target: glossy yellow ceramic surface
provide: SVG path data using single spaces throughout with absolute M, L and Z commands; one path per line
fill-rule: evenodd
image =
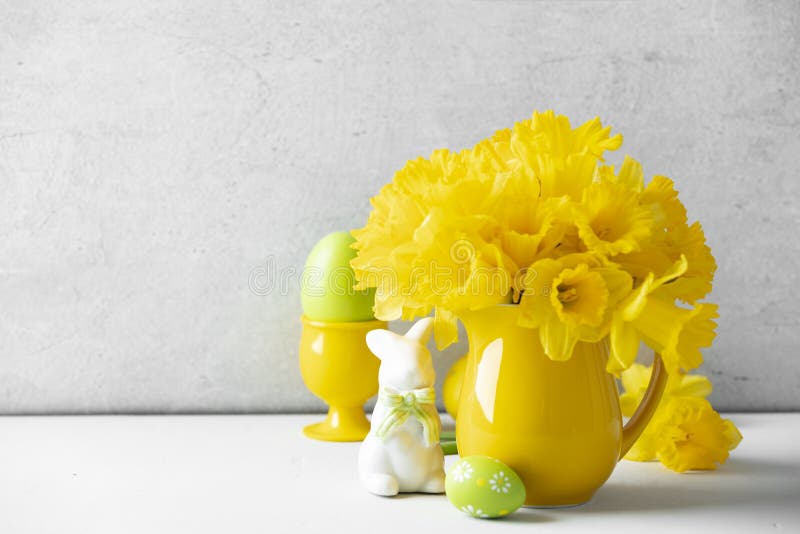
M 567 506 L 586 502 L 607 479 L 618 461 L 636 440 L 655 411 L 667 378 L 657 357 L 648 393 L 637 413 L 623 429 L 615 379 L 606 372 L 607 347 L 605 343 L 578 343 L 571 360 L 563 362 L 552 361 L 544 354 L 537 330 L 517 326 L 518 306 L 504 305 L 460 315 L 469 336 L 470 352 L 458 407 L 457 442 L 460 456 L 484 455 L 496 458 L 509 465 L 522 479 L 526 487 L 526 506 Z
M 304 430 L 304 434 L 310 438 L 328 441 L 360 441 L 368 434 L 370 426 L 364 412 L 363 405 L 369 398 L 377 393 L 379 361 L 368 349 L 365 339 L 366 333 L 374 329 L 386 328 L 388 323 L 380 321 L 336 322 L 316 321 L 303 316 L 299 354 L 301 374 L 308 389 L 330 406 L 325 421 L 308 426 Z

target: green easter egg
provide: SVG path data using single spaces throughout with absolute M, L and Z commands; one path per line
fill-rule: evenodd
M 518 509 L 525 501 L 525 487 L 519 476 L 503 462 L 487 456 L 469 456 L 458 460 L 448 471 L 445 483 L 446 494 L 451 503 L 460 510 L 474 517 L 483 518 L 493 518 L 505 516 Z
M 304 314 L 312 320 L 339 322 L 349 322 L 373 320 L 374 290 L 362 291 L 354 291 L 355 275 L 350 265 L 350 260 L 356 256 L 356 251 L 349 246 L 355 241 L 350 232 L 334 232 L 322 238 L 312 249 L 307 259 L 301 282 L 301 302 Z

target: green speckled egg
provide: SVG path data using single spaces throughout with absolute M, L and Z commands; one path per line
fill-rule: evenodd
M 487 456 L 470 456 L 458 460 L 448 471 L 445 484 L 447 497 L 456 508 L 474 517 L 485 518 L 493 518 L 505 516 L 519 508 L 525 501 L 525 487 L 519 476 L 503 462 Z
M 356 255 L 356 251 L 349 246 L 355 241 L 350 232 L 334 232 L 321 239 L 309 253 L 301 281 L 301 303 L 305 315 L 312 320 L 339 322 L 352 322 L 373 320 L 374 289 L 363 291 L 354 291 L 355 275 L 349 263 Z

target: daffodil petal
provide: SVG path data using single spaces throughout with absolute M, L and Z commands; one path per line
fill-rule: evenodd
M 711 382 L 707 377 L 700 375 L 692 375 L 680 373 L 669 376 L 670 380 L 674 384 L 673 388 L 668 382 L 668 387 L 670 395 L 676 396 L 697 397 L 704 398 L 711 394 L 713 387 Z
M 640 192 L 644 189 L 644 175 L 641 163 L 640 163 L 633 158 L 626 155 L 617 177 L 618 183 L 633 191 Z
M 626 454 L 624 459 L 633 461 L 644 462 L 652 461 L 656 459 L 657 453 L 659 446 L 659 422 L 654 419 L 647 426 L 640 436 Z
M 520 318 L 521 324 L 531 327 L 538 327 L 554 313 L 550 301 L 550 296 L 554 279 L 562 269 L 562 265 L 557 260 L 549 259 L 535 262 L 526 274 L 523 283 L 524 292 L 520 302 Z
M 609 372 L 616 373 L 631 366 L 636 359 L 638 352 L 640 340 L 636 330 L 631 323 L 623 320 L 616 314 L 612 322 L 610 333 L 610 355 L 607 367 Z
M 624 300 L 620 306 L 621 319 L 625 321 L 632 321 L 640 315 L 647 302 L 647 297 L 654 281 L 654 277 L 653 273 L 649 273 L 641 285 L 629 294 Z
M 711 346 L 715 335 L 716 324 L 714 320 L 717 316 L 717 306 L 713 304 L 698 304 L 688 315 L 680 331 L 674 350 L 668 350 L 669 357 L 676 361 L 678 366 L 683 369 L 689 370 L 700 366 L 703 360 L 700 348 Z
M 594 270 L 603 277 L 607 287 L 609 295 L 608 299 L 609 305 L 613 305 L 620 301 L 625 296 L 630 293 L 632 286 L 632 279 L 630 275 L 624 271 L 619 269 L 604 268 Z
M 636 410 L 638 406 L 641 399 L 640 396 L 634 393 L 624 393 L 620 395 L 620 407 L 622 414 L 626 417 L 631 417 Z
M 655 279 L 650 289 L 650 293 L 664 284 L 672 281 L 685 274 L 688 268 L 688 262 L 685 255 L 681 255 L 679 260 L 675 262 L 669 270 L 661 276 Z
M 646 366 L 640 363 L 634 363 L 620 375 L 620 380 L 625 391 L 633 393 L 643 392 L 649 382 L 650 376 L 652 370 L 650 366 Z
M 403 305 L 403 301 L 395 295 L 389 294 L 384 294 L 379 287 L 375 295 L 374 311 L 376 319 L 387 321 L 398 319 L 402 316 Z
M 555 361 L 566 361 L 571 357 L 578 338 L 576 329 L 567 325 L 556 319 L 551 319 L 543 324 L 540 330 L 540 340 L 545 352 L 549 358 Z
M 738 447 L 743 438 L 740 432 L 733 422 L 727 419 L 723 420 L 724 430 L 724 435 L 728 442 L 728 449 L 733 450 Z
M 442 350 L 451 344 L 456 342 L 458 338 L 457 318 L 455 314 L 441 307 L 437 307 L 434 316 L 434 335 L 438 349 Z
M 645 343 L 656 352 L 661 354 L 666 368 L 669 374 L 679 371 L 680 363 L 675 350 L 681 330 L 689 312 L 676 306 L 672 303 L 655 298 L 648 298 L 643 310 L 635 320 L 631 322 Z

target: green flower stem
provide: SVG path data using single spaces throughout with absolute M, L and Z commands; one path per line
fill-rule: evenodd
M 454 455 L 458 454 L 457 445 L 455 441 L 441 441 L 440 445 L 443 451 L 444 455 Z

